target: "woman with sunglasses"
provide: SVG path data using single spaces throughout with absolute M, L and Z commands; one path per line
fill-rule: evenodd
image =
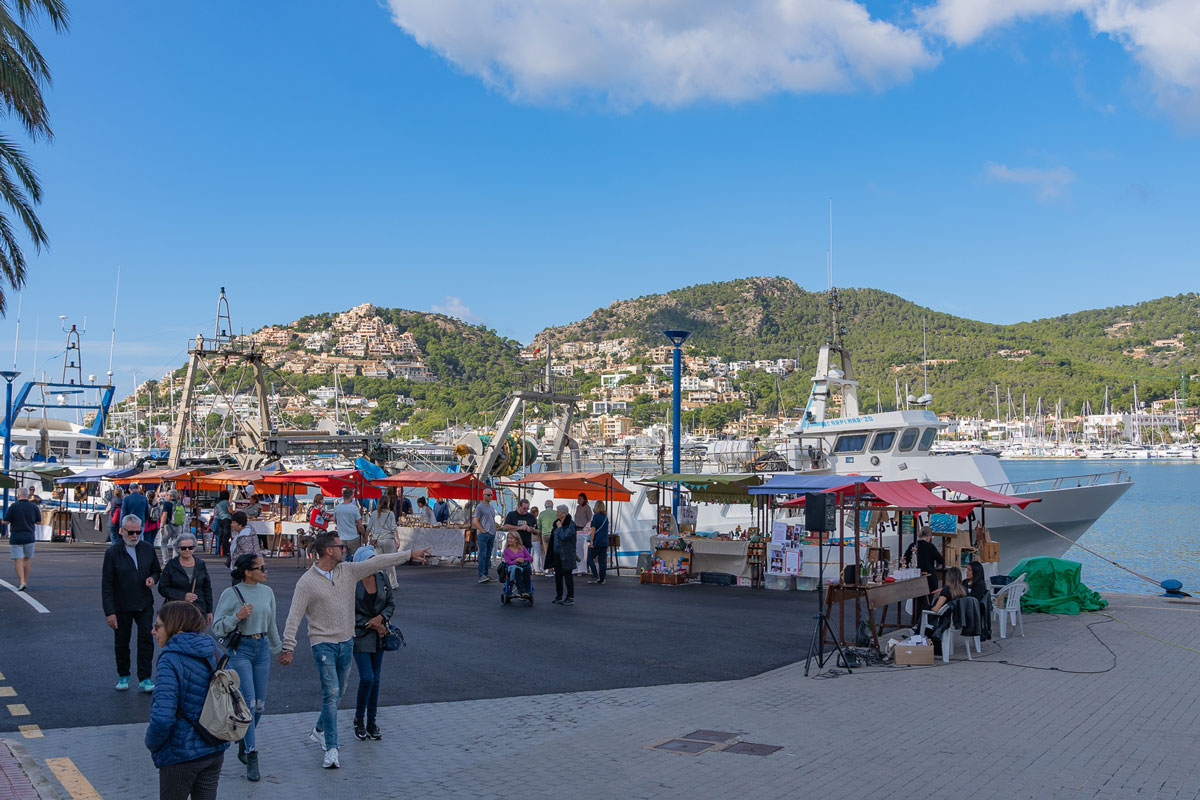
M 260 554 L 243 554 L 235 560 L 232 574 L 234 585 L 223 592 L 218 602 L 212 627 L 214 634 L 221 638 L 227 637 L 240 626 L 241 638 L 236 648 L 229 653 L 229 666 L 237 671 L 240 679 L 240 689 L 248 707 L 253 709 L 253 721 L 239 745 L 238 757 L 246 766 L 246 777 L 250 782 L 261 779 L 256 741 L 256 729 L 264 709 L 268 686 L 270 659 L 282 652 L 282 642 L 277 628 L 275 596 L 267 582 L 267 568 Z
M 175 542 L 179 555 L 169 560 L 164 568 L 158 588 L 161 595 L 167 600 L 188 602 L 196 605 L 205 616 L 207 624 L 212 624 L 214 608 L 211 582 L 205 563 L 196 557 L 197 540 L 193 534 L 189 532 L 180 535 Z

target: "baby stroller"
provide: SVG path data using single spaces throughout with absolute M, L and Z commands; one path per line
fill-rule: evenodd
M 501 584 L 501 594 L 500 599 L 502 604 L 507 605 L 513 598 L 527 600 L 531 606 L 534 601 L 533 595 L 532 572 L 532 566 L 528 564 L 510 567 L 502 561 L 498 567 L 498 573 Z M 524 582 L 528 590 L 528 594 L 522 594 L 518 588 L 518 571 L 524 571 Z

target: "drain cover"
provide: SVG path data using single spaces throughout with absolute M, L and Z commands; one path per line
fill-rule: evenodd
M 737 738 L 737 734 L 733 733 L 702 729 L 685 734 L 682 738 L 692 740 L 696 740 L 723 744 L 732 741 Z
M 733 753 L 766 756 L 783 749 L 781 746 L 776 746 L 746 742 L 739 742 L 724 748 L 724 752 L 729 752 Z
M 700 741 L 695 741 L 684 739 L 670 739 L 656 745 L 650 749 L 658 749 L 678 753 L 695 755 L 706 751 L 712 748 L 714 744 L 710 742 Z

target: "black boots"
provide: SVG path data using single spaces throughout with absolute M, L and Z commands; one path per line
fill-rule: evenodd
M 246 777 L 248 781 L 257 782 L 260 780 L 260 775 L 258 754 L 257 750 L 246 753 Z

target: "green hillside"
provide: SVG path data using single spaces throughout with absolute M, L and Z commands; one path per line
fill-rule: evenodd
M 854 356 L 863 402 L 873 407 L 877 391 L 885 407 L 895 406 L 895 380 L 917 387 L 921 380 L 922 321 L 927 325 L 929 359 L 953 361 L 928 368 L 935 410 L 968 413 L 994 408 L 994 386 L 998 383 L 1003 398 L 1009 389 L 1018 401 L 1024 391 L 1032 405 L 1040 395 L 1051 406 L 1061 397 L 1067 409 L 1078 410 L 1086 399 L 1099 406 L 1107 384 L 1114 404 L 1132 403 L 1132 383 L 1138 380 L 1140 401 L 1168 397 L 1179 387 L 1179 374 L 1197 372 L 1200 340 L 1200 294 L 1185 294 L 1132 305 L 1084 312 L 1011 325 L 982 323 L 925 308 L 890 293 L 872 289 L 841 290 L 846 341 Z M 648 346 L 663 344 L 662 329 L 691 329 L 693 352 L 733 359 L 800 358 L 800 374 L 778 383 L 770 376 L 748 376 L 763 397 L 762 410 L 772 414 L 782 401 L 785 408 L 803 404 L 818 350 L 829 332 L 829 317 L 826 294 L 807 292 L 786 278 L 750 278 L 695 286 L 613 303 L 575 324 L 545 330 L 534 339 L 539 344 L 633 336 Z

